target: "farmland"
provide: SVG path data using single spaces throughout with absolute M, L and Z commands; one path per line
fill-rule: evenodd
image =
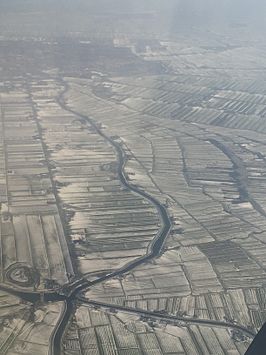
M 190 75 L 179 75 L 171 78 L 166 75 L 161 78 L 153 76 L 129 79 L 120 77 L 85 80 L 66 78 L 69 89 L 65 95 L 67 105 L 73 112 L 92 117 L 108 135 L 120 138 L 122 148 L 130 158 L 125 166 L 130 182 L 151 194 L 166 206 L 173 223 L 171 233 L 166 242 L 165 251 L 160 258 L 142 265 L 120 277 L 105 281 L 89 289 L 84 296 L 89 300 L 95 300 L 109 305 L 140 310 L 156 312 L 203 320 L 228 321 L 258 330 L 265 322 L 264 294 L 265 276 L 265 205 L 261 189 L 263 185 L 265 164 L 263 149 L 263 129 L 260 125 L 260 135 L 255 134 L 256 125 L 247 128 L 246 124 L 254 113 L 247 110 L 239 126 L 206 120 L 215 112 L 204 103 L 213 93 L 212 88 L 215 78 L 210 79 L 210 88 L 201 78 L 192 85 Z M 263 105 L 264 95 L 258 96 L 256 84 L 250 92 L 251 78 L 241 90 L 247 90 L 254 105 Z M 197 104 L 207 108 L 197 110 L 199 115 L 187 120 L 183 111 Z M 224 91 L 229 89 L 223 81 L 221 85 Z M 196 119 L 204 116 L 204 121 Z M 122 125 L 125 120 L 128 126 Z M 238 116 L 235 110 L 233 116 Z
M 2 282 L 10 282 L 10 268 L 15 269 L 24 265 L 27 270 L 34 269 L 34 279 L 25 281 L 25 286 L 36 288 L 46 288 L 46 282 L 53 281 L 63 284 L 68 281 L 68 277 L 73 271 L 71 262 L 57 206 L 50 175 L 42 143 L 40 139 L 36 120 L 30 97 L 19 81 L 11 92 L 1 94 L 1 181 L 1 203 L 2 207 L 1 232 L 1 278 Z M 20 285 L 23 286 L 23 280 Z
M 266 90 L 264 68 L 265 48 L 254 46 L 249 36 L 243 41 L 227 32 L 222 35 L 212 32 L 206 37 L 154 34 L 156 17 L 153 13 L 133 14 L 138 24 L 147 21 L 151 24 L 149 36 L 143 35 L 140 27 L 130 36 L 108 27 L 95 33 L 77 32 L 57 38 L 8 36 L 0 40 L 0 125 L 0 353 L 11 355 L 24 354 L 86 355 L 95 354 L 132 354 L 243 355 L 266 319 L 266 131 Z M 122 21 L 118 24 L 122 30 L 126 24 Z
M 195 355 L 201 353 L 208 354 L 212 351 L 218 354 L 224 354 L 224 351 L 234 354 L 242 354 L 246 344 L 232 340 L 226 330 L 216 328 L 208 328 L 201 326 L 192 326 L 185 328 L 152 321 L 140 320 L 133 316 L 126 315 L 122 313 L 113 314 L 104 313 L 98 310 L 90 310 L 85 307 L 80 307 L 77 312 L 75 325 L 70 328 L 67 335 L 68 339 L 64 344 L 64 354 L 80 354 L 82 350 L 86 354 L 156 354 L 170 354 L 174 353 L 191 354 Z

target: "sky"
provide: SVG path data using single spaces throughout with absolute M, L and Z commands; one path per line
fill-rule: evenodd
M 26 0 L 0 0 L 0 32 L 4 29 L 21 32 L 26 31 L 43 31 L 48 30 L 61 31 L 65 32 L 74 30 L 85 29 L 89 21 L 91 15 L 119 14 L 123 20 L 123 14 L 149 12 L 156 13 L 159 19 L 168 30 L 175 31 L 182 29 L 188 30 L 192 27 L 207 28 L 211 26 L 246 25 L 252 28 L 258 28 L 261 30 L 265 28 L 266 0 L 133 0 Z

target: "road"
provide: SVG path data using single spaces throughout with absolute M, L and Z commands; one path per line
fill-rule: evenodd
M 256 334 L 252 331 L 243 326 L 237 324 L 224 321 L 209 320 L 196 318 L 192 318 L 183 316 L 177 316 L 159 313 L 159 312 L 148 311 L 140 309 L 110 304 L 89 300 L 81 296 L 76 297 L 82 304 L 86 304 L 91 307 L 94 307 L 102 309 L 108 309 L 114 311 L 119 311 L 133 314 L 154 320 L 169 322 L 182 326 L 193 325 L 200 325 L 217 327 L 226 328 L 230 328 L 241 332 L 250 338 L 254 338 Z

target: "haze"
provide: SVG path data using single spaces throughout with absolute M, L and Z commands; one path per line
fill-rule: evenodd
M 0 27 L 1 33 L 15 34 L 16 32 L 27 35 L 34 34 L 44 35 L 48 34 L 59 35 L 75 32 L 85 32 L 91 29 L 90 24 L 93 16 L 105 16 L 108 14 L 130 14 L 148 12 L 157 16 L 157 27 L 159 34 L 161 32 L 174 34 L 177 32 L 191 30 L 192 27 L 201 29 L 212 28 L 218 28 L 221 30 L 229 26 L 248 26 L 250 30 L 254 31 L 265 27 L 264 16 L 266 12 L 266 3 L 262 0 L 146 0 L 139 0 L 135 1 L 123 0 L 102 0 L 98 1 L 86 0 L 0 0 Z M 109 18 L 108 22 L 115 30 L 116 26 L 115 19 Z M 131 28 L 129 32 L 134 35 L 134 28 Z M 149 35 L 149 25 L 146 30 Z M 119 21 L 123 20 L 122 16 Z
M 264 354 L 266 347 L 266 229 L 266 92 L 265 0 L 0 0 L 0 353 L 4 355 L 167 355 L 172 354 L 195 355 L 224 354 L 245 355 Z

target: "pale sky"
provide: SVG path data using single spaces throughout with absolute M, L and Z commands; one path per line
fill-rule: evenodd
M 147 11 L 152 11 L 158 14 L 159 18 L 163 19 L 162 23 L 173 31 L 181 28 L 188 29 L 192 26 L 205 27 L 218 25 L 221 27 L 230 24 L 238 24 L 251 26 L 251 28 L 266 28 L 265 24 L 266 10 L 266 0 L 133 0 L 22 0 L 0 0 L 0 31 L 7 29 L 15 30 L 17 26 L 19 32 L 24 30 L 33 31 L 37 28 L 41 31 L 48 28 L 67 31 L 76 30 L 85 28 L 89 21 L 88 16 L 94 14 L 119 13 L 131 13 Z

